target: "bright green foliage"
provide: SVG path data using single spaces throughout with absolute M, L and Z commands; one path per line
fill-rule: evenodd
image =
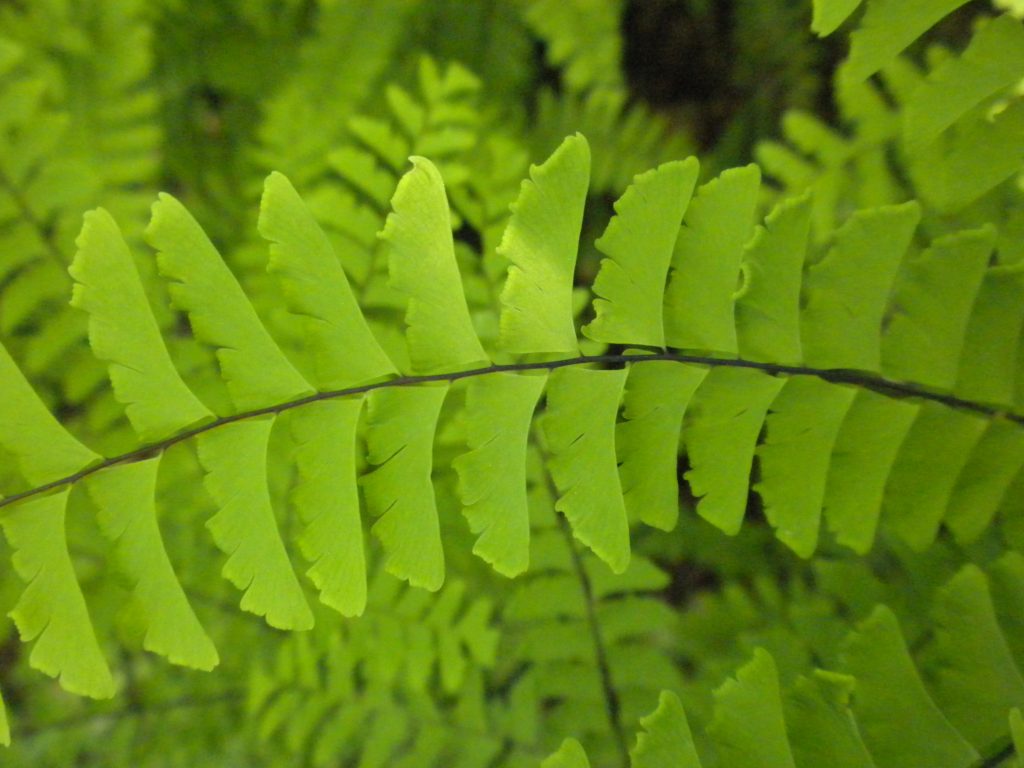
M 546 382 L 546 376 L 503 374 L 496 374 L 471 381 L 467 391 L 465 418 L 469 451 L 456 459 L 452 464 L 459 474 L 461 502 L 470 528 L 479 537 L 472 550 L 506 576 L 515 577 L 528 568 L 530 529 L 527 496 L 527 452 L 531 418 Z
M 1021 639 L 1020 593 L 1009 591 L 1008 573 L 1016 572 L 1013 588 L 1020 588 L 1021 560 L 1013 554 L 993 564 L 989 577 L 972 565 L 959 570 L 939 591 L 935 619 L 936 645 L 912 659 L 896 619 L 888 608 L 879 604 L 866 621 L 846 636 L 843 664 L 849 674 L 819 668 L 789 683 L 782 685 L 774 657 L 759 646 L 753 650 L 753 658 L 714 692 L 714 717 L 704 729 L 711 743 L 696 752 L 685 712 L 672 692 L 663 691 L 657 711 L 639 721 L 650 733 L 640 735 L 631 766 L 644 766 L 640 747 L 656 743 L 662 755 L 671 755 L 649 765 L 711 766 L 716 765 L 872 768 L 879 766 L 975 766 L 982 760 L 965 738 L 974 731 L 978 738 L 987 738 L 982 754 L 994 756 L 1007 740 L 1005 719 L 1009 713 L 1011 733 L 1018 727 L 1020 666 L 1006 649 Z M 921 680 L 924 673 L 934 679 L 937 694 L 934 700 Z M 979 674 L 992 688 L 976 685 Z M 981 633 L 970 624 L 981 620 Z M 842 589 L 857 588 L 848 581 Z
M 219 663 L 218 653 L 192 610 L 170 563 L 158 525 L 155 497 L 160 458 L 128 465 L 119 472 L 100 473 L 88 479 L 87 488 L 97 508 L 99 525 L 105 536 L 115 543 L 119 563 L 133 587 L 132 598 L 145 626 L 144 648 L 164 656 L 173 663 L 205 670 L 211 669 Z
M 1024 706 L 1024 578 L 1021 493 L 1024 488 L 1024 218 L 1020 213 L 1020 24 L 1008 17 L 977 21 L 962 52 L 919 35 L 959 3 L 868 0 L 836 95 L 841 128 L 795 112 L 757 166 L 722 169 L 735 137 L 702 163 L 715 177 L 701 187 L 686 135 L 633 100 L 618 63 L 637 5 L 497 1 L 250 4 L 241 0 L 117 11 L 47 1 L 0 12 L 16 44 L 0 41 L 0 519 L 17 579 L 0 579 L 15 627 L 0 625 L 1 683 L 16 726 L 12 764 L 137 764 L 139 744 L 170 765 L 232 764 L 516 768 L 544 765 L 947 767 L 1007 762 Z M 187 123 L 205 135 L 200 154 L 159 164 L 155 148 L 146 45 L 117 42 L 111 18 L 154 32 L 166 134 Z M 540 61 L 504 66 L 494 58 L 541 42 L 561 84 L 517 105 L 494 84 L 536 85 Z M 109 697 L 117 684 L 131 708 L 92 709 L 30 682 L 34 665 L 74 692 Z M 827 35 L 855 13 L 856 1 L 814 2 L 814 31 Z M 122 127 L 123 161 L 93 143 L 90 115 Z M 188 207 L 164 193 L 153 207 L 145 248 L 138 235 L 157 167 Z M 189 57 L 188 34 L 214 20 L 206 56 Z M 98 59 L 88 78 L 68 80 L 62 57 Z M 82 158 L 110 158 L 110 177 L 74 171 Z M 469 27 L 462 16 L 490 20 L 477 37 L 435 43 Z M 74 232 L 88 207 L 72 268 L 74 308 L 65 308 Z M 238 66 L 262 49 L 275 51 L 275 69 Z M 219 570 L 261 622 L 238 614 Z M 218 671 L 181 674 L 165 662 Z M 108 46 L 124 77 L 99 59 Z M 63 18 L 88 18 L 81 36 Z M 740 1 L 737 25 L 756 15 Z
M 886 506 L 889 512 L 888 523 L 915 549 L 922 550 L 934 540 L 953 492 L 957 478 L 982 435 L 986 425 L 984 420 L 962 413 L 948 413 L 925 404 L 921 409 L 905 436 L 898 456 L 891 469 L 886 486 Z M 935 437 L 940 434 L 943 438 L 937 442 Z
M 874 768 L 875 764 L 863 740 L 855 719 L 850 716 L 851 699 L 856 690 L 856 679 L 850 676 L 816 669 L 811 677 L 799 677 L 784 700 L 787 731 L 789 735 L 795 763 L 802 768 L 826 764 L 841 768 Z
M 624 571 L 630 559 L 629 533 L 614 451 L 615 420 L 628 370 L 600 371 L 577 368 L 567 368 L 551 372 L 547 390 L 547 411 L 542 425 L 552 478 L 560 494 L 555 509 L 564 513 L 572 525 L 575 537 L 589 547 L 617 573 Z
M 735 296 L 744 244 L 749 237 L 761 173 L 754 165 L 741 169 L 733 169 L 701 187 L 688 209 L 677 241 L 665 299 L 665 336 L 668 346 L 733 354 L 737 351 L 736 331 L 733 320 Z
M 304 556 L 311 564 L 307 574 L 320 591 L 320 600 L 346 616 L 362 615 L 366 602 L 366 566 L 358 493 L 356 460 L 358 419 L 363 407 L 363 399 L 344 399 L 316 403 L 301 411 L 289 415 L 289 424 L 296 443 L 295 458 L 299 477 L 291 499 L 306 527 L 299 541 Z
M 859 553 L 868 552 L 874 541 L 881 514 L 886 484 L 905 438 L 920 410 L 920 405 L 898 400 L 892 400 L 876 393 L 863 391 L 857 393 L 836 436 L 826 484 L 824 511 L 829 527 L 839 542 Z
M 75 280 L 72 304 L 90 315 L 89 337 L 90 344 L 98 357 L 108 363 L 111 382 L 118 401 L 125 405 L 126 413 L 141 441 L 145 443 L 154 442 L 199 422 L 212 420 L 213 414 L 198 400 L 181 379 L 170 358 L 149 305 L 130 253 L 116 224 L 107 211 L 100 209 L 88 213 L 77 243 L 78 251 L 69 271 Z
M 413 170 L 403 176 L 392 200 L 393 213 L 389 216 L 380 236 L 390 245 L 388 260 L 391 285 L 410 298 L 405 318 L 409 352 L 412 362 L 412 373 L 425 374 L 479 366 L 486 363 L 487 357 L 474 331 L 463 293 L 455 257 L 447 198 L 439 171 L 428 159 L 413 157 Z
M 759 768 L 794 766 L 786 735 L 776 667 L 770 655 L 758 648 L 751 663 L 738 671 L 735 679 L 728 680 L 715 693 L 717 705 L 715 720 L 707 727 L 717 746 L 723 766 L 738 768 L 742 766 L 755 766 Z
M 283 175 L 275 173 L 267 177 L 260 209 L 259 233 L 271 243 L 268 270 L 280 280 L 291 311 L 305 318 L 304 326 L 314 362 L 312 380 L 319 389 L 337 389 L 374 380 L 395 372 L 394 366 L 374 339 L 359 308 L 351 287 L 329 241 L 298 194 Z
M 33 667 L 52 677 L 58 678 L 63 688 L 71 692 L 96 698 L 108 698 L 114 696 L 114 682 L 100 650 L 70 558 L 64 529 L 66 508 L 70 491 L 66 490 L 28 500 L 0 520 L 6 537 L 14 553 L 12 560 L 15 570 L 27 586 L 11 613 L 23 642 L 35 642 L 29 661 Z
M 267 446 L 274 417 L 263 417 L 227 425 L 199 436 L 199 456 L 206 473 L 205 486 L 218 507 L 218 512 L 207 523 L 215 542 L 228 556 L 222 574 L 244 592 L 241 608 L 266 618 L 268 625 L 284 629 L 306 629 L 312 626 L 313 619 L 289 560 L 278 530 L 266 479 Z
M 541 768 L 590 768 L 590 763 L 580 743 L 574 739 L 565 739 L 558 751 L 547 758 L 541 764 Z
M 925 144 L 932 141 L 971 110 L 995 95 L 1019 82 L 1024 71 L 1024 29 L 1018 21 L 1007 15 L 984 23 L 973 37 L 970 44 L 960 57 L 949 60 L 932 71 L 924 84 L 913 92 L 904 112 L 904 134 L 907 144 Z
M 615 205 L 616 212 L 603 236 L 595 244 L 607 256 L 594 283 L 596 320 L 582 330 L 590 339 L 610 343 L 629 343 L 659 347 L 665 347 L 661 301 L 680 225 L 697 178 L 699 164 L 692 158 L 687 161 L 668 164 L 638 177 Z
M 830 461 L 839 432 L 857 393 L 854 389 L 834 385 L 819 379 L 798 377 L 788 381 L 771 404 L 771 412 L 765 420 L 767 434 L 756 452 L 760 462 L 761 479 L 755 486 L 764 503 L 766 517 L 776 530 L 776 535 L 800 555 L 809 557 L 817 547 L 820 514 L 824 503 Z
M 945 16 L 964 4 L 967 0 L 869 0 L 859 28 L 851 33 L 850 55 L 844 66 L 844 74 L 852 80 L 859 80 L 870 76 L 885 66 L 898 54 L 923 33 Z
M 821 36 L 826 36 L 833 32 L 858 8 L 862 0 L 813 0 L 813 10 L 812 31 Z
M 582 223 L 584 196 L 589 177 L 590 153 L 586 140 L 578 135 L 566 139 L 545 163 L 530 170 L 530 180 L 523 181 L 519 197 L 513 208 L 513 214 L 498 251 L 512 263 L 501 297 L 501 347 L 511 352 L 574 353 L 578 348 L 573 320 L 572 289 L 578 242 Z
M 414 388 L 377 390 L 369 397 L 367 434 L 367 461 L 376 468 L 362 479 L 368 510 L 378 519 L 371 529 L 384 546 L 389 573 L 434 592 L 442 586 L 445 570 L 436 503 L 431 474 L 433 463 L 433 438 L 442 404 L 448 391 L 448 386 L 423 386 Z
M 622 77 L 620 65 L 622 40 L 618 32 L 624 5 L 622 0 L 528 0 L 524 19 L 548 45 L 547 57 L 550 63 L 562 69 L 565 83 L 571 90 L 618 85 Z
M 616 427 L 616 447 L 625 505 L 630 518 L 667 531 L 675 528 L 679 513 L 679 485 L 676 462 L 676 447 L 679 443 L 684 414 L 692 396 L 707 375 L 706 369 L 669 363 L 654 362 L 632 367 L 628 372 L 623 399 L 623 420 Z
M 949 719 L 980 752 L 986 750 L 1006 733 L 1001 721 L 1009 710 L 1024 700 L 1024 682 L 1003 636 L 990 598 L 985 574 L 976 566 L 967 566 L 941 590 L 936 612 L 936 697 Z
M 804 288 L 808 296 L 801 315 L 801 333 L 805 363 L 813 367 L 879 371 L 881 363 L 880 332 L 891 285 L 919 218 L 918 205 L 912 204 L 857 213 L 837 232 L 835 244 L 822 260 L 809 267 Z
M 882 369 L 887 377 L 897 380 L 918 382 L 944 391 L 955 387 L 960 355 L 964 346 L 968 323 L 993 247 L 993 233 L 989 230 L 958 232 L 935 240 L 927 250 L 906 260 L 896 290 L 896 310 L 888 320 L 882 342 Z
M 98 455 L 83 445 L 60 426 L 43 404 L 19 370 L 5 348 L 0 344 L 0 375 L 4 396 L 0 400 L 0 446 L 16 460 L 21 474 L 28 482 L 36 484 L 43 483 L 58 477 L 71 474 L 100 459 Z
M 172 281 L 169 287 L 175 306 L 188 313 L 192 329 L 198 339 L 215 347 L 227 387 L 236 408 L 242 410 L 268 405 L 310 394 L 310 387 L 274 343 L 232 274 L 200 227 L 182 205 L 170 195 L 163 194 L 154 205 L 152 218 L 146 233 L 147 240 L 156 251 L 160 274 Z
M 746 247 L 742 265 L 743 285 L 736 299 L 735 312 L 739 355 L 746 360 L 784 364 L 798 364 L 802 358 L 800 330 L 800 294 L 810 221 L 810 199 L 804 197 L 783 202 L 766 217 L 764 226 L 758 226 L 753 237 Z
M 988 527 L 1008 492 L 1015 475 L 1024 464 L 1024 437 L 1014 425 L 998 420 L 988 425 L 960 472 L 942 521 L 959 541 L 966 543 L 976 541 Z
M 694 493 L 700 500 L 696 509 L 701 516 L 729 535 L 739 531 L 745 513 L 747 496 L 746 488 L 750 475 L 756 444 L 769 407 L 785 384 L 785 379 L 762 376 L 759 372 L 741 368 L 717 368 L 709 372 L 687 412 L 684 438 L 691 468 L 685 475 Z
M 670 765 L 682 768 L 700 768 L 700 762 L 695 749 L 684 709 L 677 696 L 665 690 L 660 696 L 657 710 L 646 717 L 640 719 L 640 725 L 645 729 L 637 737 L 636 746 L 630 751 L 631 765 L 635 768 L 656 768 Z
M 857 679 L 857 716 L 863 730 L 865 741 L 879 764 L 924 768 L 937 765 L 970 766 L 980 756 L 949 722 L 926 691 L 914 667 L 901 635 L 897 620 L 889 609 L 879 606 L 849 640 L 844 656 L 844 670 Z

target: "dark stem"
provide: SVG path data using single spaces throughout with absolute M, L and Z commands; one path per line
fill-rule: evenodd
M 621 706 L 618 694 L 613 681 L 602 631 L 597 615 L 592 586 L 574 537 L 565 516 L 558 512 L 553 512 L 570 551 L 574 569 L 584 594 L 587 622 L 594 646 L 596 662 L 600 678 L 608 716 L 623 766 L 629 765 L 628 742 L 621 719 Z
M 450 382 L 494 373 L 551 370 L 580 365 L 617 366 L 661 361 L 704 366 L 753 369 L 772 375 L 792 375 L 813 376 L 835 384 L 846 384 L 874 391 L 890 397 L 910 397 L 937 403 L 990 418 L 1003 418 L 1024 427 L 1024 415 L 1009 412 L 1000 408 L 928 389 L 916 383 L 892 381 L 873 373 L 839 369 L 823 369 L 714 357 L 676 352 L 657 352 L 582 356 L 550 361 L 492 365 L 461 371 L 415 376 L 404 376 L 384 381 L 331 391 L 321 392 L 291 401 L 219 418 L 165 439 L 117 456 L 107 458 L 74 473 L 0 500 L 0 508 L 63 486 L 69 485 L 112 466 L 147 459 L 176 444 L 224 425 L 265 415 L 277 414 L 315 402 L 362 394 L 381 389 L 442 382 Z

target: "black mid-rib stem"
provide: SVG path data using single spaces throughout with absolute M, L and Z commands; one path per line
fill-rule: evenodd
M 222 417 L 126 453 L 104 459 L 76 472 L 0 500 L 0 509 L 17 502 L 76 482 L 112 466 L 147 459 L 176 444 L 224 425 L 266 415 L 282 413 L 311 403 L 357 395 L 388 388 L 454 381 L 497 373 L 555 370 L 560 368 L 585 365 L 613 366 L 632 365 L 650 362 L 669 362 L 710 367 L 742 368 L 761 371 L 770 375 L 799 376 L 813 376 L 835 384 L 844 384 L 871 390 L 890 397 L 911 398 L 934 402 L 989 418 L 1002 418 L 1024 427 L 1024 416 L 995 406 L 928 389 L 920 384 L 894 381 L 869 372 L 777 364 L 678 352 L 632 353 L 583 356 L 547 361 L 492 365 L 459 371 L 413 376 L 404 376 L 374 383 L 318 393 L 287 402 Z

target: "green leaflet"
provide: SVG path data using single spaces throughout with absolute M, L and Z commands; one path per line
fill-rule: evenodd
M 862 0 L 813 0 L 813 15 L 811 28 L 818 36 L 823 37 L 827 36 L 836 30 L 861 4 Z
M 685 474 L 694 495 L 699 498 L 697 510 L 700 515 L 729 535 L 735 535 L 740 529 L 747 504 L 747 491 L 756 443 L 770 405 L 787 381 L 783 378 L 768 376 L 761 371 L 741 368 L 719 367 L 711 370 L 690 404 L 683 433 L 691 469 Z
M 882 371 L 890 378 L 920 382 L 944 390 L 953 388 L 969 329 L 976 321 L 971 319 L 975 307 L 986 307 L 988 302 L 979 293 L 991 243 L 991 233 L 983 230 L 961 232 L 935 240 L 927 250 L 907 260 L 897 286 L 881 344 Z M 897 462 L 905 463 L 910 483 L 917 478 L 927 494 L 938 489 L 931 487 L 931 433 L 923 429 L 918 460 L 924 460 L 923 472 L 900 451 L 922 408 L 921 404 L 887 398 L 871 391 L 858 391 L 837 436 L 830 464 L 824 504 L 829 524 L 840 542 L 860 553 L 866 552 L 873 541 L 886 485 Z M 945 502 L 942 495 L 923 524 L 924 539 L 937 528 Z M 961 461 L 956 449 L 948 452 L 951 461 Z M 947 486 L 953 479 L 941 474 L 939 482 Z
M 850 55 L 843 67 L 843 75 L 854 81 L 864 80 L 885 66 L 910 44 L 945 16 L 965 4 L 966 0 L 869 0 L 866 11 L 858 28 L 851 33 Z
M 880 364 L 880 332 L 892 282 L 920 217 L 920 209 L 916 202 L 855 212 L 836 234 L 835 243 L 824 258 L 810 266 L 805 277 L 806 302 L 801 317 L 801 331 L 805 363 L 813 367 L 851 369 L 878 372 Z
M 671 162 L 635 177 L 634 182 L 615 204 L 615 213 L 596 247 L 610 258 L 602 259 L 600 270 L 593 284 L 595 320 L 581 330 L 588 338 L 607 343 L 622 343 L 663 348 L 665 344 L 662 302 L 669 268 L 683 215 L 688 205 L 699 170 L 699 164 L 694 157 L 682 162 Z
M 585 752 L 579 742 L 574 739 L 567 738 L 562 743 L 558 750 L 544 760 L 541 764 L 541 768 L 590 768 L 590 763 Z
M 798 364 L 802 358 L 800 331 L 800 293 L 812 211 L 810 195 L 784 200 L 766 217 L 764 225 L 756 227 L 754 237 L 746 246 L 741 267 L 744 281 L 735 305 L 735 319 L 739 356 L 746 360 L 783 364 Z
M 340 389 L 376 380 L 397 372 L 373 336 L 359 307 L 347 278 L 329 241 L 309 210 L 286 177 L 279 173 L 272 173 L 266 179 L 260 207 L 259 232 L 270 244 L 269 271 L 278 278 L 290 311 L 303 317 L 306 337 L 315 365 L 315 385 L 321 390 Z
M 1020 709 L 1015 707 L 1009 712 L 1009 725 L 1013 746 L 1015 751 L 1018 756 L 1024 754 L 1024 716 L 1022 716 Z M 1021 766 L 1021 761 L 1018 757 L 1017 766 Z
M 908 159 L 908 168 L 919 197 L 939 213 L 948 214 L 958 212 L 1006 180 L 1019 173 L 1024 157 L 1024 101 L 1017 98 L 992 116 L 979 110 L 958 122 L 955 130 L 944 133 L 932 143 L 917 149 Z
M 915 549 L 922 549 L 932 542 L 951 502 L 958 477 L 962 475 L 972 454 L 980 445 L 991 423 L 975 415 L 946 408 L 933 402 L 923 404 L 894 464 L 886 489 L 886 507 L 892 527 Z M 960 356 L 954 392 L 964 398 L 993 403 L 1010 404 L 1014 397 L 1013 383 L 1017 362 L 1019 337 L 1024 323 L 1024 284 L 1020 268 L 994 267 L 986 271 L 969 317 Z
M 101 208 L 86 213 L 82 229 L 76 241 L 77 251 L 69 272 L 76 282 L 71 301 L 72 305 L 88 313 L 90 345 L 98 358 L 108 363 L 109 375 L 118 401 L 125 405 L 126 414 L 142 443 L 155 442 L 195 424 L 214 419 L 213 415 L 196 397 L 180 377 L 172 362 L 152 312 L 130 252 L 116 223 L 107 211 Z
M 696 751 L 684 709 L 678 697 L 670 691 L 663 691 L 660 695 L 657 709 L 639 721 L 644 731 L 638 734 L 635 747 L 630 751 L 631 768 L 661 768 L 669 766 L 676 768 L 701 768 L 701 763 Z
M 402 177 L 391 201 L 392 208 L 380 237 L 389 244 L 388 262 L 391 285 L 409 298 L 405 319 L 407 327 L 406 335 L 413 373 L 426 374 L 459 370 L 486 365 L 488 360 L 472 325 L 455 257 L 450 214 L 443 181 L 437 168 L 426 158 L 412 157 L 413 168 Z
M 894 309 L 887 321 L 881 352 L 882 372 L 890 379 L 914 382 L 948 391 L 955 385 L 963 347 L 972 309 L 975 305 L 994 242 L 994 232 L 988 229 L 957 233 L 936 239 L 926 251 L 907 259 L 900 274 L 893 303 Z
M 865 742 L 880 766 L 899 766 L 903 768 L 934 768 L 938 766 L 966 768 L 979 759 L 979 755 L 949 723 L 926 691 L 908 653 L 895 616 L 885 606 L 878 606 L 849 639 L 844 653 L 843 666 L 857 681 L 854 709 Z
M 564 513 L 572 526 L 574 536 L 591 549 L 616 573 L 624 572 L 630 561 L 629 529 L 617 467 L 615 448 L 615 423 L 628 370 L 595 370 L 568 366 L 550 373 L 547 395 L 547 408 L 542 424 L 551 476 L 560 494 L 554 508 Z
M 591 0 L 527 0 L 524 19 L 545 43 L 546 58 L 551 66 L 559 69 L 564 86 L 573 92 L 621 89 L 623 79 L 621 59 L 622 38 L 619 32 L 622 23 L 623 5 L 617 0 L 595 2 Z
M 578 345 L 573 318 L 573 278 L 590 170 L 590 151 L 586 140 L 579 134 L 567 138 L 543 165 L 530 167 L 530 179 L 522 182 L 520 194 L 498 250 L 511 264 L 501 297 L 500 348 L 514 353 L 551 353 L 578 354 Z
M 990 421 L 961 470 L 948 503 L 943 522 L 961 543 L 969 543 L 981 536 L 989 525 L 1024 462 L 1024 432 L 1018 424 L 1002 420 Z
M 1024 262 L 1009 266 L 996 266 L 987 270 L 971 314 L 959 363 L 955 393 L 962 398 L 1009 406 L 1014 402 L 1014 390 L 1019 338 L 1024 325 Z
M 160 273 L 172 281 L 169 290 L 175 306 L 188 313 L 192 329 L 198 339 L 215 347 L 221 370 L 236 410 L 245 411 L 293 400 L 312 393 L 312 388 L 295 369 L 267 332 L 235 278 L 201 228 L 183 206 L 172 196 L 162 193 L 153 207 L 151 220 L 146 232 L 147 241 L 158 251 L 157 260 Z
M 775 662 L 767 652 L 759 648 L 754 651 L 753 660 L 737 671 L 735 679 L 729 679 L 713 693 L 716 705 L 714 719 L 706 729 L 715 744 L 722 768 L 796 768 L 787 739 Z
M 216 545 L 228 555 L 222 574 L 244 593 L 240 605 L 242 609 L 264 617 L 269 625 L 281 629 L 307 629 L 313 627 L 313 617 L 291 565 L 279 532 L 267 485 L 267 446 L 274 420 L 272 416 L 239 421 L 202 434 L 198 437 L 199 458 L 206 472 L 205 486 L 219 510 L 207 523 Z
M 22 476 L 31 484 L 38 485 L 72 474 L 103 458 L 87 448 L 62 427 L 42 402 L 15 364 L 4 346 L 0 343 L 0 389 L 3 393 L 0 403 L 0 446 L 16 458 Z
M 776 536 L 803 558 L 813 554 L 817 544 L 820 517 L 834 444 L 845 416 L 858 393 L 854 387 L 838 386 L 813 377 L 797 376 L 788 380 L 773 402 L 766 420 L 766 437 L 757 449 L 762 479 L 753 487 L 763 499 L 765 515 L 776 531 Z
M 920 404 L 890 398 L 874 392 L 859 391 L 850 408 L 836 438 L 829 466 L 824 499 L 824 512 L 829 528 L 836 536 L 837 541 L 860 554 L 866 554 L 873 544 L 881 512 L 886 484 L 903 442 L 921 408 Z
M 967 565 L 939 591 L 935 614 L 935 682 L 936 698 L 953 725 L 982 753 L 1005 735 L 1004 717 L 1011 708 L 1024 702 L 1024 682 L 1004 638 L 997 620 L 984 573 L 974 565 Z
M 822 670 L 816 670 L 810 677 L 801 676 L 787 693 L 784 702 L 785 719 L 796 765 L 800 768 L 815 768 L 826 765 L 830 768 L 875 768 L 875 764 L 862 739 L 850 709 L 851 694 L 855 693 L 856 681 L 852 677 Z
M 989 585 L 999 624 L 1005 629 L 1004 637 L 1019 665 L 1024 663 L 1024 556 L 1015 551 L 1009 551 L 996 560 L 988 570 Z
M 886 523 L 915 550 L 922 551 L 934 541 L 952 495 L 957 479 L 985 430 L 987 422 L 973 414 L 952 410 L 932 402 L 923 404 L 904 440 L 887 482 L 885 496 Z
M 1011 16 L 1007 15 L 985 21 L 974 34 L 969 45 L 961 56 L 948 59 L 930 73 L 925 83 L 914 91 L 903 112 L 904 123 L 903 127 L 904 141 L 911 148 L 931 142 L 964 115 L 989 98 L 1019 82 L 1024 74 L 1024 24 Z
M 529 563 L 530 524 L 527 503 L 526 460 L 531 419 L 548 377 L 499 373 L 473 379 L 468 384 L 465 412 L 468 452 L 455 459 L 453 465 L 459 476 L 459 491 L 464 513 L 474 534 L 479 535 L 473 551 L 505 576 L 513 577 L 525 571 Z
M 632 365 L 627 376 L 623 401 L 623 420 L 616 425 L 616 450 L 625 505 L 630 520 L 637 520 L 666 531 L 674 529 L 679 516 L 678 449 L 684 414 L 692 396 L 708 374 L 708 368 L 681 365 L 670 361 L 653 361 Z
M 87 480 L 87 488 L 98 509 L 98 522 L 103 533 L 114 545 L 119 566 L 130 580 L 134 605 L 141 614 L 145 631 L 143 647 L 167 658 L 173 663 L 209 671 L 219 663 L 217 651 L 196 617 L 173 570 L 164 545 L 158 524 L 155 497 L 160 457 L 147 460 L 116 467 L 93 475 Z
M 23 501 L 0 516 L 0 524 L 14 553 L 12 560 L 15 570 L 27 585 L 11 613 L 23 642 L 35 641 L 29 660 L 32 667 L 58 680 L 66 691 L 95 698 L 111 698 L 114 694 L 114 683 L 99 647 L 83 596 L 72 565 L 65 536 L 65 513 L 70 490 L 66 488 L 59 492 Z
M 345 616 L 360 616 L 365 608 L 367 592 L 363 532 L 360 518 L 356 463 L 357 427 L 363 402 L 362 398 L 326 400 L 308 405 L 289 414 L 289 424 L 296 443 L 295 456 L 299 479 L 290 498 L 305 527 L 299 542 L 303 555 L 311 564 L 307 573 L 319 591 L 321 601 Z
M 433 440 L 441 407 L 448 391 L 448 385 L 377 389 L 369 397 L 366 437 L 368 462 L 377 468 L 361 479 L 368 509 L 378 519 L 371 529 L 384 546 L 387 571 L 413 585 L 433 591 L 439 590 L 444 581 L 445 569 L 436 501 L 431 476 L 433 464 Z
M 734 301 L 744 244 L 750 236 L 760 179 L 760 171 L 755 165 L 742 168 L 726 170 L 717 178 L 701 186 L 688 208 L 676 245 L 664 301 L 665 339 L 668 346 L 680 349 L 703 350 L 735 355 L 738 349 L 734 319 Z

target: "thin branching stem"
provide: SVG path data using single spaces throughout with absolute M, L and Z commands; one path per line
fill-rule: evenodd
M 952 394 L 931 390 L 917 383 L 893 381 L 869 372 L 778 364 L 669 351 L 665 352 L 642 352 L 574 357 L 547 361 L 498 364 L 452 372 L 413 376 L 403 376 L 369 384 L 318 393 L 282 403 L 218 418 L 175 435 L 117 456 L 106 458 L 76 472 L 0 500 L 0 508 L 77 482 L 91 475 L 113 466 L 148 459 L 176 444 L 228 424 L 262 416 L 282 413 L 312 403 L 363 394 L 382 389 L 461 380 L 497 373 L 541 371 L 584 365 L 616 366 L 641 364 L 648 362 L 671 362 L 715 368 L 722 367 L 758 370 L 770 375 L 795 376 L 813 376 L 835 384 L 843 384 L 871 390 L 891 397 L 912 398 L 934 402 L 989 418 L 1002 418 L 1024 427 L 1024 416 L 995 406 L 962 398 Z

